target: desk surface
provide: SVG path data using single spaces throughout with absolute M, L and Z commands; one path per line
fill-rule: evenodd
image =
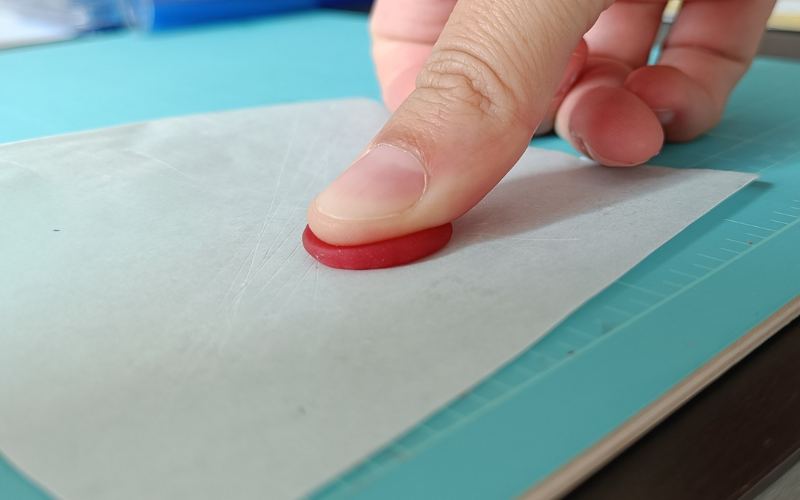
M 378 499 L 459 497 L 463 499 L 512 498 L 583 454 L 721 354 L 800 294 L 800 265 L 793 258 L 800 241 L 800 145 L 800 106 L 792 86 L 800 76 L 799 65 L 766 60 L 758 61 L 732 99 L 723 122 L 714 132 L 689 145 L 667 146 L 654 164 L 760 172 L 762 179 L 697 222 L 568 319 L 549 336 L 475 390 L 318 495 L 322 498 Z M 377 98 L 363 16 L 316 13 L 146 37 L 112 34 L 49 47 L 16 50 L 0 54 L 0 72 L 11 77 L 0 80 L 0 143 L 161 117 L 301 100 L 336 98 L 357 95 Z M 44 497 L 7 467 L 0 469 L 0 485 L 15 489 L 15 498 L 26 500 Z M 564 150 L 570 148 L 556 138 L 543 138 L 534 145 Z

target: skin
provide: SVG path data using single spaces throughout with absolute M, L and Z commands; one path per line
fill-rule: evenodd
M 730 92 L 751 64 L 774 0 L 686 0 L 666 42 L 657 66 L 645 65 L 666 3 L 654 0 L 376 0 L 371 21 L 373 54 L 385 102 L 394 114 L 353 165 L 313 201 L 307 214 L 310 227 L 319 238 L 334 245 L 352 245 L 383 240 L 447 223 L 459 217 L 481 200 L 521 157 L 532 135 L 554 131 L 583 153 L 606 166 L 627 167 L 643 163 L 658 153 L 665 141 L 689 141 L 717 125 Z

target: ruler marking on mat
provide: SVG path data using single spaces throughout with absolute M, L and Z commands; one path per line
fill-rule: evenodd
M 777 230 L 747 223 L 726 218 L 724 221 L 747 226 L 772 232 L 774 232 Z

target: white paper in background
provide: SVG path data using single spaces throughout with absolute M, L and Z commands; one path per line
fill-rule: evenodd
M 257 109 L 166 120 L 0 146 L 0 449 L 25 472 L 64 500 L 295 499 L 323 485 L 440 408 L 532 344 L 567 315 L 693 221 L 755 177 L 739 173 L 658 168 L 612 169 L 561 153 L 530 149 L 508 177 L 476 208 L 456 223 L 453 241 L 439 254 L 405 268 L 360 272 L 333 270 L 317 264 L 300 246 L 307 204 L 357 155 L 389 116 L 376 102 L 355 100 Z

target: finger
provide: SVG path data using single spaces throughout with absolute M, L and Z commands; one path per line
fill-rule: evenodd
M 552 131 L 555 119 L 555 115 L 564 98 L 572 87 L 582 71 L 588 56 L 588 47 L 585 40 L 581 39 L 578 45 L 570 58 L 557 90 L 544 117 L 537 128 L 534 134 L 535 136 L 546 134 Z
M 643 66 L 647 63 L 651 49 L 659 29 L 666 4 L 665 0 L 646 1 L 618 1 L 601 14 L 597 22 L 585 36 L 592 57 L 610 59 L 624 64 L 632 70 Z
M 693 0 L 685 3 L 663 47 L 658 65 L 639 69 L 628 77 L 625 86 L 659 114 L 668 140 L 673 141 L 690 140 L 711 129 L 718 123 L 729 95 L 754 58 L 765 24 L 774 5 L 775 0 L 731 0 L 725 1 Z
M 457 0 L 377 0 L 373 6 L 370 25 L 373 46 L 372 50 L 378 77 L 383 93 L 384 101 L 391 110 L 395 110 L 400 104 L 414 89 L 416 77 L 422 69 Z
M 665 2 L 639 3 L 623 3 L 617 2 L 604 12 L 586 36 L 589 47 L 589 57 L 581 77 L 565 98 L 557 112 L 556 131 L 577 149 L 600 163 L 611 166 L 631 166 L 645 162 L 657 153 L 663 145 L 664 135 L 657 118 L 647 105 L 630 92 L 622 88 L 626 79 L 633 69 L 646 62 L 660 22 Z
M 456 5 L 451 16 L 416 82 L 416 89 L 401 105 L 361 158 L 311 203 L 308 215 L 311 230 L 324 241 L 338 245 L 351 245 L 387 239 L 447 223 L 462 215 L 487 194 L 518 160 L 547 109 L 574 50 L 586 30 L 597 18 L 608 0 L 567 0 L 560 2 L 545 0 L 461 0 Z

